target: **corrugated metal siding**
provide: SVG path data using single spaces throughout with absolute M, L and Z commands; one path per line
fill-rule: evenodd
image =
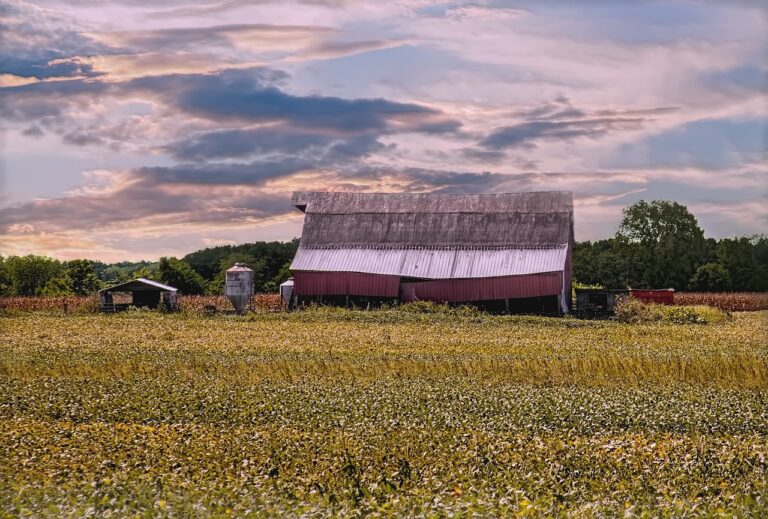
M 395 276 L 389 276 L 344 272 L 294 272 L 294 292 L 300 296 L 344 295 L 378 297 L 388 297 L 397 298 L 399 293 L 400 279 Z
M 311 249 L 300 247 L 291 266 L 292 271 L 353 272 L 428 279 L 474 278 L 514 276 L 560 271 L 566 269 L 567 246 L 548 249 L 508 249 L 504 250 L 488 249 L 484 250 L 440 249 Z
M 550 273 L 519 276 L 504 277 L 498 278 L 437 280 L 409 283 L 401 283 L 400 288 L 400 300 L 407 302 L 421 300 L 444 302 L 462 302 L 483 301 L 545 296 L 560 296 L 562 288 L 562 280 L 561 273 Z

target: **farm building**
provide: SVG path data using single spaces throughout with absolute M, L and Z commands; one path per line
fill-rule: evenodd
M 163 308 L 169 310 L 177 310 L 177 288 L 144 278 L 139 278 L 100 290 L 100 311 L 105 312 L 116 312 L 125 310 L 131 306 L 148 308 L 152 309 Z M 114 302 L 114 295 L 130 295 L 130 301 L 119 303 Z
M 305 213 L 300 246 L 292 263 L 294 296 L 297 302 L 318 301 L 347 304 L 374 300 L 427 301 L 474 304 L 497 311 L 549 313 L 567 313 L 571 307 L 572 254 L 574 239 L 572 194 L 568 192 L 549 192 L 486 194 L 408 194 L 298 192 L 293 194 L 293 204 Z

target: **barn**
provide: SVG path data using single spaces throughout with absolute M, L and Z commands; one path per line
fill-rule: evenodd
M 434 194 L 295 192 L 291 203 L 305 213 L 300 245 L 291 266 L 296 300 L 300 305 L 309 301 L 346 304 L 378 300 L 427 301 L 474 304 L 495 311 L 549 313 L 569 313 L 571 305 L 572 254 L 574 241 L 573 200 L 571 192 L 536 192 L 489 194 Z

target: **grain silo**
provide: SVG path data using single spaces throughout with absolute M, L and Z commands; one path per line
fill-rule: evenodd
M 243 263 L 235 263 L 235 265 L 226 271 L 226 276 L 225 295 L 230 300 L 238 314 L 244 313 L 254 292 L 254 272 Z

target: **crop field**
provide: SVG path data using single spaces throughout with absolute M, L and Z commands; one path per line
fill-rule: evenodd
M 644 323 L 485 315 L 465 309 L 400 309 L 369 311 L 318 309 L 297 313 L 256 312 L 243 317 L 229 315 L 163 314 L 141 311 L 110 315 L 64 313 L 57 309 L 34 311 L 5 310 L 0 317 L 0 517 L 133 516 L 139 517 L 392 515 L 565 516 L 765 516 L 768 512 L 768 342 L 765 312 L 735 313 L 723 322 L 708 324 Z

